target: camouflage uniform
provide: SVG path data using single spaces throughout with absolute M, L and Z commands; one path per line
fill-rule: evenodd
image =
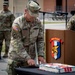
M 44 50 L 43 52 L 44 48 L 44 35 L 43 35 L 44 33 L 43 26 L 42 26 L 40 21 L 38 21 L 40 20 L 36 18 L 33 22 L 27 21 L 27 17 L 26 19 L 25 15 L 23 15 L 15 19 L 12 26 L 11 39 L 9 52 L 9 56 L 7 57 L 9 57 L 8 64 L 8 75 L 16 75 L 14 69 L 16 67 L 20 67 L 29 65 L 27 63 L 28 58 L 29 59 L 35 59 L 36 57 L 36 55 L 35 50 L 36 52 L 35 46 L 35 42 L 37 45 L 36 49 L 37 47 L 38 56 L 42 56 L 43 58 L 44 54 Z M 37 17 L 39 12 L 40 7 L 38 6 L 40 5 L 32 1 L 30 1 L 27 3 L 27 7 L 25 8 L 27 8 L 30 15 L 31 17 L 31 15 Z
M 71 17 L 67 25 L 67 29 L 72 30 L 74 30 L 75 32 L 75 15 Z
M 0 54 L 1 56 L 2 45 L 4 38 L 5 40 L 5 48 L 6 46 L 5 50 L 7 54 L 8 52 L 9 46 L 10 42 L 9 44 L 10 40 L 10 36 L 12 23 L 15 17 L 14 16 L 11 12 L 12 11 L 7 10 L 9 11 L 5 11 L 1 10 L 0 13 Z
M 15 20 L 12 26 L 13 26 L 11 37 L 11 41 L 10 45 L 9 56 L 10 61 L 8 63 L 10 68 L 11 66 L 11 65 L 14 61 L 14 63 L 19 63 L 14 65 L 17 66 L 23 66 L 27 65 L 26 61 L 31 58 L 34 59 L 35 59 L 35 55 L 36 57 L 35 52 L 35 42 L 37 42 L 38 57 L 39 56 L 44 56 L 44 50 L 43 52 L 44 48 L 44 39 L 43 35 L 44 31 L 43 33 L 43 28 L 40 21 L 37 19 L 32 23 L 31 22 L 27 22 L 24 16 L 24 15 L 20 17 Z M 21 63 L 23 64 L 18 64 Z M 11 61 L 12 63 L 10 63 Z

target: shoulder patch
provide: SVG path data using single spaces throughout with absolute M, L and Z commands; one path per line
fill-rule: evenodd
M 12 28 L 16 31 L 20 30 L 19 29 L 18 26 L 14 25 L 16 26 L 12 26 Z

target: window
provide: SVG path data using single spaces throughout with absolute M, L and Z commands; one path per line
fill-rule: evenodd
M 56 11 L 61 11 L 62 9 L 62 0 L 56 0 Z

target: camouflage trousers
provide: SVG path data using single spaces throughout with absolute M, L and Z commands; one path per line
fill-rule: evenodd
M 10 45 L 10 41 L 11 31 L 0 31 L 0 54 L 2 49 L 3 40 L 5 40 L 5 53 L 8 53 L 9 45 Z
M 15 68 L 27 66 L 27 63 L 23 61 L 15 61 L 15 60 L 11 62 L 13 63 L 9 63 L 8 61 L 7 70 L 8 75 L 17 75 L 16 70 L 15 72 Z

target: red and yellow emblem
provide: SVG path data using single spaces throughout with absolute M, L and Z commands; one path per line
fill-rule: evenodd
M 62 40 L 59 38 L 52 38 L 50 39 L 51 47 L 51 54 L 54 59 L 57 59 L 61 57 L 61 46 Z

